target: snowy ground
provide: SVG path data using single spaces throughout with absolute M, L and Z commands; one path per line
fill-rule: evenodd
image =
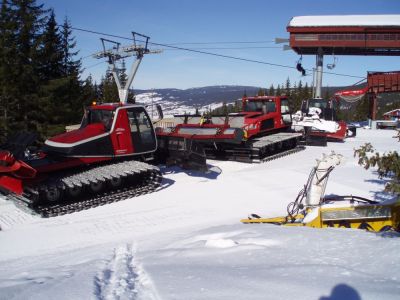
M 86 211 L 48 219 L 43 219 L 26 214 L 4 200 L 0 200 L 0 299 L 326 299 L 400 299 L 400 236 L 395 234 L 377 234 L 348 229 L 320 229 L 285 227 L 270 225 L 243 225 L 238 221 L 252 212 L 267 216 L 284 215 L 288 203 L 294 199 L 304 183 L 316 158 L 332 150 L 344 155 L 348 162 L 332 171 L 326 194 L 350 194 L 383 200 L 390 198 L 382 192 L 384 182 L 372 171 L 366 171 L 356 164 L 352 149 L 366 142 L 372 142 L 379 151 L 399 150 L 399 142 L 392 138 L 394 131 L 373 131 L 360 129 L 356 138 L 341 143 L 329 143 L 327 148 L 309 147 L 304 151 L 268 163 L 251 165 L 239 163 L 210 161 L 211 171 L 206 174 L 164 168 L 164 187 L 158 192 Z

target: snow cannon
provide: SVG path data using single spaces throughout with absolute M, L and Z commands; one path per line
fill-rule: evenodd
M 323 156 L 312 169 L 306 183 L 299 193 L 295 200 L 288 205 L 286 216 L 267 218 L 262 217 L 257 214 L 251 214 L 245 219 L 240 220 L 245 224 L 256 224 L 260 223 L 291 226 L 303 226 L 317 228 L 330 228 L 328 227 L 362 229 L 373 232 L 396 231 L 400 231 L 400 200 L 393 203 L 382 204 L 377 201 L 357 196 L 349 195 L 342 196 L 336 195 L 325 196 L 325 191 L 329 176 L 335 167 L 343 163 L 344 160 L 342 155 L 332 152 L 331 154 Z

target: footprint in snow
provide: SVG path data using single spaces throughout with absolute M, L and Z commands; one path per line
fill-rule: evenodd
M 101 300 L 144 299 L 154 300 L 159 298 L 153 288 L 150 280 L 141 267 L 134 258 L 134 251 L 132 245 L 125 245 L 115 249 L 112 258 L 109 260 L 104 269 L 99 272 L 95 277 L 95 289 L 94 293 L 97 299 Z

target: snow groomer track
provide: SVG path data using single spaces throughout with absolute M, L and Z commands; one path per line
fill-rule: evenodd
M 124 161 L 116 164 L 99 166 L 81 173 L 73 174 L 69 174 L 62 177 L 52 178 L 40 186 L 35 190 L 30 189 L 23 197 L 8 195 L 7 197 L 15 201 L 20 208 L 27 210 L 34 214 L 38 214 L 44 217 L 52 217 L 71 213 L 123 200 L 152 192 L 161 185 L 162 177 L 160 170 L 155 166 L 139 161 Z M 48 192 L 57 194 L 60 193 L 64 195 L 64 199 L 61 201 L 48 202 L 34 201 L 38 196 Z

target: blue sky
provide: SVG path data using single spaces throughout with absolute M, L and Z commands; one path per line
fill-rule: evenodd
M 293 16 L 310 15 L 363 14 L 400 14 L 400 1 L 394 0 L 318 0 L 291 0 L 273 1 L 251 0 L 192 0 L 149 0 L 145 1 L 127 0 L 48 0 L 43 2 L 47 8 L 53 8 L 60 24 L 66 15 L 75 27 L 122 36 L 131 37 L 130 32 L 135 31 L 148 35 L 156 43 L 224 42 L 239 41 L 243 42 L 266 41 L 258 44 L 235 44 L 179 45 L 186 48 L 258 46 L 274 48 L 240 49 L 206 49 L 205 51 L 249 59 L 294 66 L 299 58 L 293 51 L 284 51 L 272 42 L 277 37 L 287 38 L 286 26 Z M 161 54 L 145 56 L 133 84 L 134 88 L 142 89 L 153 88 L 187 88 L 211 85 L 248 85 L 268 87 L 272 84 L 277 85 L 285 82 L 288 77 L 293 82 L 303 81 L 312 82 L 311 76 L 302 78 L 296 70 L 233 60 L 176 50 L 166 50 Z M 400 70 L 400 57 L 372 57 L 340 56 L 334 72 L 359 76 L 366 76 L 367 71 L 383 71 Z M 82 32 L 74 31 L 80 56 L 85 57 L 82 61 L 85 68 L 83 78 L 90 74 L 97 80 L 106 72 L 107 64 L 87 56 L 101 50 L 100 36 Z M 324 86 L 351 85 L 359 79 L 325 74 L 323 80 Z M 315 56 L 305 56 L 303 60 L 303 66 L 308 69 L 313 69 L 315 62 Z M 324 56 L 324 65 L 333 62 L 332 56 Z M 130 41 L 114 39 L 125 45 Z M 132 61 L 127 61 L 128 67 Z

